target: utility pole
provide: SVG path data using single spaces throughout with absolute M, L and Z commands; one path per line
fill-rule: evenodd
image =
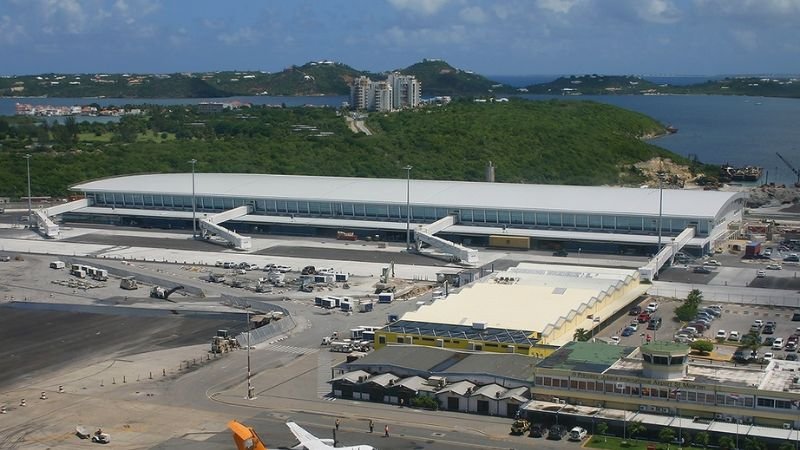
M 192 220 L 193 238 L 195 239 L 197 238 L 196 227 L 196 208 L 195 185 L 195 167 L 197 160 L 192 158 L 189 162 L 192 166 Z
M 254 389 L 251 383 L 251 369 L 250 348 L 251 344 L 250 337 L 251 333 L 250 326 L 251 328 L 250 315 L 250 305 L 247 305 L 246 309 L 247 327 L 247 394 L 246 399 L 250 400 L 254 400 L 255 398 L 253 394 Z
M 661 251 L 662 243 L 662 226 L 663 204 L 663 183 L 665 176 L 665 174 L 662 170 L 657 173 L 659 180 L 659 201 L 658 236 L 658 243 L 657 254 Z
M 403 168 L 407 171 L 407 202 L 406 214 L 407 218 L 406 229 L 406 250 L 409 251 L 411 250 L 410 234 L 410 174 L 413 167 L 410 165 L 408 165 Z
M 30 162 L 31 154 L 26 154 L 23 156 L 26 160 L 27 174 L 27 189 L 28 203 L 28 224 L 29 228 L 32 227 L 32 208 L 31 189 L 30 166 Z

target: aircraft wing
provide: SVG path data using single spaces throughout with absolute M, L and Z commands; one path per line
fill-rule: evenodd
M 309 432 L 293 422 L 287 422 L 286 424 L 294 435 L 299 441 L 300 445 L 304 447 L 308 450 L 331 450 L 333 447 L 324 443 L 318 438 Z
M 362 445 L 343 447 L 334 447 L 324 442 L 319 438 L 313 435 L 309 432 L 293 422 L 287 422 L 286 424 L 294 435 L 299 441 L 298 447 L 305 447 L 306 450 L 374 450 L 374 448 L 368 445 Z

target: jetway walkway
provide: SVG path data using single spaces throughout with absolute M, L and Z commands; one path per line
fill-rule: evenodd
M 251 238 L 248 236 L 243 236 L 218 224 L 225 221 L 245 216 L 252 211 L 252 206 L 241 206 L 208 217 L 200 220 L 199 224 L 203 238 L 209 239 L 213 236 L 217 236 L 227 241 L 232 246 L 237 249 L 244 250 L 248 250 L 252 248 Z
M 82 199 L 46 208 L 38 209 L 32 212 L 37 226 L 44 235 L 49 238 L 56 238 L 60 233 L 60 227 L 50 219 L 52 217 L 89 206 L 89 199 Z
M 414 237 L 416 247 L 419 251 L 422 242 L 444 253 L 451 255 L 459 261 L 470 263 L 478 263 L 478 251 L 433 235 L 435 233 L 444 230 L 453 225 L 457 222 L 457 215 L 452 214 L 445 217 L 429 225 L 420 226 L 415 230 Z
M 664 243 L 662 248 L 645 266 L 638 268 L 642 279 L 653 280 L 656 275 L 667 262 L 672 263 L 676 254 L 695 236 L 695 228 L 692 227 L 684 229 L 676 238 L 667 238 L 670 240 Z

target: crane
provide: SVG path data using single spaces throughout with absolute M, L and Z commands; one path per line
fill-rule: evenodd
M 791 164 L 778 152 L 776 152 L 776 154 L 784 163 L 797 177 L 797 181 L 795 184 L 796 186 L 800 186 L 800 170 L 797 169 Z

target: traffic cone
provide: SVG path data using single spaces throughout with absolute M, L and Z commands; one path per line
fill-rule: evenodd
M 47 398 L 45 391 L 42 391 L 40 397 L 41 400 L 46 400 Z

